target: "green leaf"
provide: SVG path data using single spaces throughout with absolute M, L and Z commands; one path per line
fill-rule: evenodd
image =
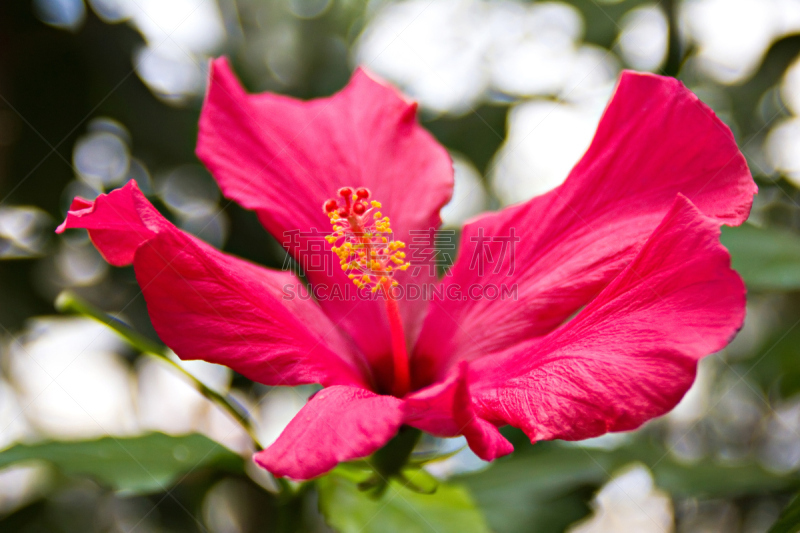
M 439 484 L 434 494 L 421 494 L 404 487 L 402 482 L 393 479 L 384 494 L 378 500 L 358 489 L 357 484 L 365 477 L 354 470 L 341 468 L 317 481 L 320 509 L 330 526 L 342 533 L 443 533 L 447 532 L 470 533 L 488 533 L 489 529 L 484 519 L 467 490 L 460 485 Z M 430 483 L 421 470 L 414 474 L 407 470 L 403 473 L 417 485 Z
M 731 254 L 733 268 L 739 272 L 750 289 L 761 290 L 800 290 L 800 236 L 789 230 L 774 228 L 764 229 L 748 224 L 738 227 L 723 227 L 721 241 Z
M 19 444 L 0 452 L 0 467 L 24 461 L 41 460 L 50 463 L 67 476 L 87 476 L 115 490 L 137 494 L 165 491 L 184 476 L 201 468 L 213 466 L 232 471 L 242 471 L 243 463 L 241 457 L 219 444 L 202 435 L 171 436 L 161 433 L 152 433 L 134 437 L 104 437 L 96 440 L 80 441 L 51 441 L 32 444 Z
M 761 344 L 751 352 L 758 357 L 752 357 L 747 361 L 740 363 L 741 370 L 736 371 L 745 376 L 757 383 L 766 394 L 779 393 L 781 398 L 789 398 L 800 392 L 800 365 L 798 365 L 798 346 L 800 346 L 800 328 L 796 327 L 797 317 L 797 308 L 792 308 L 788 311 L 783 312 L 784 316 L 775 319 L 771 325 L 774 330 L 762 340 Z
M 783 511 L 777 521 L 767 533 L 796 533 L 800 532 L 800 495 L 797 495 Z
M 768 472 L 753 461 L 727 465 L 709 461 L 692 464 L 677 462 L 663 447 L 641 442 L 635 442 L 611 451 L 568 446 L 556 442 L 537 444 L 507 458 L 498 460 L 487 470 L 459 477 L 458 481 L 469 488 L 493 530 L 500 532 L 529 532 L 531 523 L 537 523 L 537 532 L 563 531 L 567 525 L 583 517 L 588 510 L 585 503 L 594 491 L 622 467 L 633 462 L 640 462 L 652 470 L 658 486 L 676 496 L 703 498 L 734 498 L 757 494 L 794 491 L 800 488 L 800 477 L 794 474 L 782 476 Z

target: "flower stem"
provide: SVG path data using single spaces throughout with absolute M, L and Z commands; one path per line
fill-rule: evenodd
M 378 498 L 383 495 L 391 478 L 396 477 L 403 479 L 403 468 L 408 464 L 412 453 L 422 434 L 420 430 L 407 426 L 402 426 L 396 435 L 383 447 L 374 453 L 368 461 L 369 466 L 374 470 L 374 474 L 359 484 L 359 489 L 363 491 L 371 491 L 373 497 Z M 407 485 L 409 480 L 405 480 Z
M 396 300 L 392 295 L 391 286 L 389 282 L 384 282 L 383 286 L 386 296 L 386 306 L 389 322 L 392 348 L 393 368 L 393 379 L 392 394 L 397 397 L 403 397 L 410 389 L 410 382 L 409 363 L 404 332 L 399 307 Z
M 68 291 L 63 291 L 56 300 L 55 306 L 58 311 L 63 313 L 70 312 L 90 317 L 108 326 L 119 334 L 134 348 L 141 353 L 151 356 L 169 365 L 175 370 L 181 374 L 204 396 L 227 412 L 231 416 L 245 429 L 257 449 L 262 449 L 252 421 L 248 413 L 228 394 L 224 395 L 210 388 L 203 383 L 168 356 L 167 348 L 150 340 L 120 321 Z

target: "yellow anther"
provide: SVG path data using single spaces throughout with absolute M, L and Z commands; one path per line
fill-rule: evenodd
M 409 265 L 404 259 L 406 255 L 397 250 L 405 247 L 404 243 L 392 240 L 392 231 L 389 217 L 377 210 L 382 207 L 380 202 L 373 200 L 368 203 L 372 208 L 361 214 L 356 214 L 350 203 L 346 207 L 348 214 L 343 217 L 339 215 L 339 209 L 327 212 L 332 226 L 332 233 L 326 236 L 326 240 L 331 244 L 331 250 L 339 259 L 341 268 L 359 289 L 369 288 L 376 293 L 381 286 L 391 282 L 395 287 L 392 277 L 397 270 L 406 270 Z M 366 208 L 366 199 L 359 199 L 354 193 L 352 201 Z M 326 202 L 325 209 L 329 209 L 330 204 Z

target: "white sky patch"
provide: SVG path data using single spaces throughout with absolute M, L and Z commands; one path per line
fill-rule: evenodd
M 150 357 L 142 357 L 137 364 L 137 412 L 142 431 L 159 431 L 176 435 L 197 432 L 201 433 L 233 450 L 244 451 L 250 446 L 249 439 L 243 429 L 227 414 L 196 390 L 193 384 L 187 379 L 165 363 Z M 228 391 L 233 374 L 228 368 L 202 361 L 181 361 L 173 357 L 181 366 L 207 386 L 223 394 Z
M 140 32 L 147 44 L 134 51 L 133 64 L 138 76 L 156 96 L 167 103 L 179 105 L 204 92 L 208 57 L 222 48 L 226 38 L 224 23 L 217 2 L 212 0 L 91 0 L 91 6 L 100 17 L 110 22 L 126 20 Z
M 299 387 L 273 387 L 259 402 L 257 415 L 259 439 L 264 447 L 274 443 L 289 423 L 307 402 L 314 389 L 306 386 Z
M 731 84 L 745 80 L 755 72 L 768 48 L 773 41 L 800 29 L 800 3 L 793 0 L 686 0 L 682 17 L 689 36 L 698 48 L 698 65 L 705 74 L 722 83 Z
M 77 318 L 37 318 L 18 341 L 10 345 L 10 375 L 17 390 L 20 405 L 24 406 L 24 416 L 38 434 L 58 438 L 89 438 L 107 434 L 118 435 L 130 435 L 138 430 L 132 400 L 131 375 L 127 364 L 117 352 L 122 344 L 118 337 L 105 326 L 92 320 Z
M 662 9 L 656 6 L 644 6 L 632 10 L 625 14 L 620 22 L 621 30 L 619 38 L 619 46 L 622 57 L 626 63 L 636 70 L 649 71 L 656 71 L 662 64 L 666 58 L 669 34 L 668 21 Z
M 521 96 L 558 94 L 570 73 L 578 50 L 578 42 L 583 33 L 583 21 L 577 9 L 565 4 L 548 2 L 526 5 L 514 2 L 501 2 L 491 7 L 488 25 L 492 40 L 485 59 L 493 88 L 504 93 Z
M 491 166 L 493 170 L 491 181 L 493 191 L 504 205 L 527 200 L 548 191 L 561 184 L 588 147 L 593 137 L 605 104 L 590 103 L 581 105 L 550 101 L 536 100 L 519 104 L 513 108 L 509 116 L 508 134 L 504 143 L 498 152 Z
M 592 506 L 594 511 L 591 517 L 568 529 L 568 533 L 672 533 L 674 529 L 673 509 L 670 496 L 656 487 L 649 471 L 643 465 L 635 464 L 630 466 L 621 473 L 612 478 L 595 496 Z
M 468 112 L 482 102 L 496 97 L 563 96 L 567 93 L 573 98 L 582 92 L 573 90 L 580 85 L 598 86 L 597 73 L 605 78 L 608 70 L 615 70 L 613 56 L 606 52 L 601 59 L 592 47 L 582 45 L 583 21 L 577 9 L 562 3 L 550 2 L 524 3 L 510 0 L 493 2 L 474 0 L 410 0 L 388 4 L 377 11 L 356 45 L 354 52 L 355 61 L 366 66 L 397 85 L 429 111 L 458 114 Z
M 764 142 L 764 149 L 768 165 L 778 171 L 796 186 L 800 187 L 800 116 L 800 63 L 800 59 L 796 59 L 789 67 L 785 73 L 780 88 L 780 97 L 782 102 L 791 112 L 792 116 L 777 121 L 768 134 Z
M 483 60 L 490 36 L 486 23 L 488 13 L 486 4 L 472 0 L 440 0 L 433 2 L 422 0 L 413 0 L 388 5 L 378 12 L 361 37 L 356 50 L 356 61 L 397 84 L 410 96 L 433 111 L 467 112 L 480 98 L 488 86 L 488 76 L 483 66 Z
M 454 186 L 452 198 L 441 210 L 441 215 L 444 227 L 457 228 L 463 225 L 466 220 L 485 210 L 487 201 L 486 192 L 482 181 L 480 172 L 465 157 L 453 154 L 454 178 Z

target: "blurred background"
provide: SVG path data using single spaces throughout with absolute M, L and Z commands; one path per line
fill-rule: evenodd
M 0 532 L 191 532 L 332 531 L 326 522 L 343 531 L 448 531 L 463 518 L 459 531 L 610 533 L 766 533 L 800 487 L 800 66 L 800 0 L 583 0 L 526 2 L 521 0 L 5 0 L 0 6 L 0 451 Z M 518 451 L 488 467 L 467 450 L 425 468 L 446 483 L 438 500 L 409 494 L 376 505 L 335 480 L 304 488 L 289 502 L 276 498 L 274 480 L 248 463 L 249 441 L 242 429 L 163 362 L 139 354 L 108 328 L 87 318 L 57 314 L 52 303 L 67 288 L 156 340 L 131 268 L 109 268 L 81 231 L 53 234 L 74 195 L 92 198 L 134 179 L 157 207 L 179 226 L 222 249 L 279 269 L 285 255 L 252 214 L 225 200 L 193 153 L 209 58 L 227 54 L 249 91 L 276 91 L 304 99 L 329 95 L 344 86 L 356 65 L 365 65 L 420 102 L 420 120 L 452 153 L 456 171 L 455 197 L 443 212 L 446 227 L 457 230 L 471 215 L 531 198 L 560 184 L 588 145 L 621 68 L 678 76 L 731 127 L 760 187 L 748 225 L 724 231 L 723 238 L 749 287 L 747 324 L 732 345 L 702 362 L 696 384 L 675 411 L 637 431 L 576 443 L 529 443 L 519 431 L 503 429 Z M 262 443 L 270 444 L 315 389 L 266 388 L 209 363 L 187 363 L 184 368 L 214 390 L 229 394 L 254 415 Z M 459 450 L 463 441 L 426 442 L 437 449 Z

